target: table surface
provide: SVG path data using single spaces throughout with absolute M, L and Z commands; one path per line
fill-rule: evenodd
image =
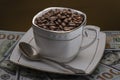
M 9 30 L 22 31 L 26 31 L 31 27 L 32 23 L 32 19 L 35 14 L 40 11 L 48 7 L 52 7 L 55 6 L 59 7 L 59 6 L 72 8 L 75 9 L 83 11 L 87 16 L 87 24 L 95 25 L 100 27 L 102 31 L 103 30 L 120 30 L 120 0 L 91 0 L 93 1 L 87 0 L 54 0 L 18 0 L 20 1 L 12 0 L 0 0 L 0 11 L 1 9 L 0 16 L 0 30 Z

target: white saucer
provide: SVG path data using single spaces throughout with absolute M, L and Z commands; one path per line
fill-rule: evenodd
M 99 36 L 97 40 L 89 47 L 84 50 L 82 50 L 74 60 L 68 63 L 65 63 L 75 68 L 84 70 L 86 74 L 88 74 L 92 73 L 92 72 L 96 67 L 100 60 L 103 55 L 103 54 L 105 47 L 106 37 L 105 33 L 101 32 L 99 32 Z M 18 43 L 14 49 L 11 55 L 10 60 L 14 63 L 24 66 L 34 69 L 50 72 L 64 74 L 70 74 L 68 75 L 72 74 L 73 75 L 74 73 L 63 68 L 56 64 L 48 62 L 36 61 L 31 61 L 25 58 L 19 51 L 19 45 L 18 47 L 19 42 L 23 42 L 22 41 L 29 43 L 33 46 L 36 47 L 36 45 L 34 41 L 33 35 L 32 28 L 30 28 Z M 87 32 L 89 35 L 88 37 L 84 37 L 83 45 L 87 44 L 88 43 L 93 40 L 93 39 L 95 35 L 95 33 L 91 31 L 87 31 Z

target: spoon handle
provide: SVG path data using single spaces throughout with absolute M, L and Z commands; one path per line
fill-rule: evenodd
M 76 74 L 84 74 L 86 73 L 82 70 L 74 68 L 71 66 L 57 61 L 44 57 L 41 58 L 55 63 L 66 69 L 67 69 L 75 73 Z

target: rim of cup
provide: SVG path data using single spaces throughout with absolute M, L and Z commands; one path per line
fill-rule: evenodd
M 51 7 L 47 8 L 39 12 L 34 16 L 32 20 L 32 24 L 33 26 L 41 29 L 41 30 L 55 33 L 68 33 L 76 30 L 80 28 L 81 28 L 82 25 L 83 27 L 85 23 L 86 25 L 86 14 L 81 11 L 70 8 L 62 7 Z M 65 9 L 69 9 L 73 12 L 76 12 L 82 15 L 83 16 L 83 20 L 80 26 L 77 27 L 71 30 L 67 31 L 57 31 L 41 28 L 43 27 L 39 27 L 39 26 L 35 24 L 35 20 L 37 17 L 41 17 L 38 15 L 42 14 L 42 16 L 44 11 L 45 13 L 51 10 L 55 10 L 56 9 L 62 9 L 60 10 Z

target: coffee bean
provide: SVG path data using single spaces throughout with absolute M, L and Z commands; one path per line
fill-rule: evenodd
M 69 24 L 71 26 L 75 26 L 76 24 L 75 23 L 71 21 Z
M 49 19 L 49 14 L 48 13 L 42 16 L 47 19 L 48 17 Z
M 62 9 L 64 10 L 61 12 L 66 13 L 69 11 L 67 9 Z
M 73 23 L 69 23 L 69 26 L 75 26 L 77 24 Z
M 65 16 L 61 16 L 61 19 L 65 19 L 67 17 Z
M 59 25 L 59 22 L 58 21 L 54 21 L 56 25 Z
M 56 20 L 60 23 L 62 22 L 61 19 Z
M 82 23 L 84 18 L 83 15 L 79 14 L 76 12 L 72 12 L 72 10 L 70 9 L 62 9 L 64 10 L 60 9 L 52 9 L 50 10 L 42 15 L 42 16 L 36 18 L 35 20 L 35 24 L 39 26 L 40 27 L 44 28 L 45 29 L 57 31 L 68 31 L 80 26 Z
M 36 22 L 39 23 L 41 22 L 41 19 L 40 18 L 36 18 L 35 20 L 35 24 Z
M 54 16 L 50 17 L 51 22 L 52 21 L 54 21 L 58 18 Z
M 63 26 L 59 25 L 59 27 L 62 31 L 63 27 Z
M 69 14 L 67 15 L 72 15 L 72 11 L 69 9 L 67 13 Z
M 61 18 L 61 14 L 57 14 L 57 17 L 60 18 Z
M 48 25 L 51 26 L 55 26 L 56 24 L 55 23 L 51 21 Z
M 65 21 L 63 22 L 68 23 L 68 19 L 67 18 L 63 20 Z
M 71 30 L 75 27 L 64 27 L 64 30 L 67 31 Z
M 61 10 L 59 9 L 55 9 L 54 13 L 57 14 L 61 12 Z
M 68 20 L 71 21 L 72 19 L 73 18 L 69 17 Z
M 57 27 L 54 26 L 49 26 L 50 29 L 53 30 Z
M 54 11 L 52 10 L 50 10 L 49 12 L 48 10 L 49 16 L 53 16 L 54 15 Z
M 45 26 L 41 26 L 42 28 L 47 29 L 48 27 L 44 25 Z
M 67 18 L 71 17 L 69 16 L 71 15 L 66 15 Z
M 62 26 L 66 26 L 66 23 L 62 22 L 61 24 Z

